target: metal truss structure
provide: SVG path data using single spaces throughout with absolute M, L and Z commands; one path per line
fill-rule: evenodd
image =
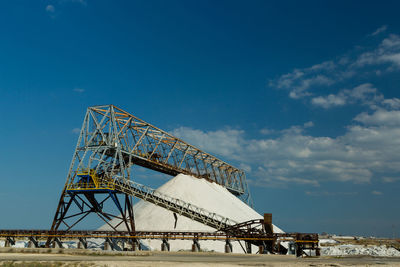
M 135 196 L 210 226 L 217 229 L 226 228 L 236 223 L 228 219 L 172 197 L 161 194 L 155 190 L 133 182 L 131 178 L 131 166 L 136 165 L 174 176 L 180 173 L 186 174 L 220 184 L 248 204 L 252 204 L 244 172 L 157 128 L 112 105 L 91 107 L 87 110 L 65 184 L 50 231 L 56 231 L 61 226 L 69 231 L 78 223 L 91 213 L 95 213 L 116 231 L 119 225 L 124 224 L 129 233 L 135 231 L 131 197 Z M 119 214 L 115 215 L 105 211 L 105 202 L 111 198 L 118 209 Z M 119 218 L 119 222 L 115 225 L 108 223 L 114 218 Z
M 225 187 L 234 194 L 240 197 L 247 203 L 252 205 L 249 191 L 244 172 L 211 155 L 132 115 L 112 105 L 98 106 L 88 108 L 81 132 L 76 154 L 80 154 L 82 161 L 85 152 L 95 154 L 90 156 L 92 161 L 107 165 L 108 170 L 101 170 L 130 180 L 129 167 L 134 164 L 167 174 L 175 176 L 181 173 L 209 180 Z M 82 168 L 82 162 L 78 162 Z
M 137 231 L 134 232 L 122 231 L 117 232 L 113 231 L 86 231 L 82 230 L 66 231 L 32 230 L 7 230 L 0 230 L 0 238 L 6 238 L 5 246 L 15 244 L 16 240 L 28 238 L 33 244 L 35 248 L 40 246 L 40 240 L 51 238 L 57 239 L 59 247 L 62 247 L 62 240 L 68 239 L 71 240 L 78 240 L 83 243 L 87 243 L 87 239 L 95 238 L 107 240 L 112 244 L 117 240 L 126 241 L 141 239 L 157 239 L 167 243 L 170 240 L 191 240 L 198 242 L 201 240 L 217 240 L 224 241 L 228 244 L 232 241 L 238 241 L 245 253 L 249 253 L 247 245 L 248 243 L 259 246 L 259 254 L 267 252 L 278 254 L 286 254 L 287 250 L 280 246 L 280 242 L 290 242 L 295 244 L 297 256 L 301 256 L 305 250 L 315 250 L 318 257 L 319 251 L 318 245 L 319 239 L 318 234 L 312 233 L 268 233 L 260 231 L 253 232 L 251 231 L 244 231 L 239 234 L 235 234 L 218 231 L 216 232 L 191 232 Z M 263 224 L 263 220 L 253 220 L 242 224 L 236 227 L 245 227 L 245 225 Z M 245 241 L 246 248 L 245 249 L 239 241 Z
M 116 190 L 141 199 L 159 206 L 178 214 L 199 222 L 218 230 L 226 229 L 238 223 L 235 221 L 191 204 L 164 194 L 154 189 L 130 180 L 124 180 L 119 178 L 108 182 L 109 186 Z

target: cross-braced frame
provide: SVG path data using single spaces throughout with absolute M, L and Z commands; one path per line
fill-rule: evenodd
M 95 213 L 107 223 L 113 218 L 120 218 L 120 224 L 124 224 L 127 230 L 135 231 L 132 207 L 132 201 L 127 194 L 115 188 L 114 180 L 131 181 L 131 168 L 134 164 L 174 176 L 182 173 L 215 182 L 225 187 L 248 204 L 252 205 L 250 196 L 244 172 L 203 151 L 112 105 L 91 107 L 87 110 L 62 194 L 54 219 L 51 230 L 57 230 L 60 226 L 70 230 L 91 213 Z M 114 215 L 104 211 L 104 203 L 111 199 L 117 208 L 120 215 Z M 71 205 L 77 208 L 77 212 L 71 214 Z M 109 226 L 116 231 L 118 226 Z

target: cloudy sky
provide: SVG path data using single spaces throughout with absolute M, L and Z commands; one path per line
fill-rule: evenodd
M 3 146 L 1 159 L 0 215 L 0 228 L 49 228 L 66 175 L 86 107 L 101 104 L 113 104 L 245 170 L 257 212 L 273 212 L 273 221 L 286 231 L 323 232 L 366 235 L 400 236 L 399 192 L 400 186 L 400 50 L 400 23 L 397 12 L 400 6 L 394 1 L 311 1 L 299 3 L 295 1 L 117 1 L 59 0 L 25 1 L 5 1 L 0 4 L 0 35 L 0 103 Z M 156 187 L 165 182 L 168 176 L 148 172 L 138 168 L 136 178 L 139 182 Z

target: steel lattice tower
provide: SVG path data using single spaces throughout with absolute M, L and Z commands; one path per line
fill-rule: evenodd
M 246 203 L 252 206 L 250 195 L 244 172 L 205 152 L 112 105 L 88 107 L 66 180 L 50 231 L 56 231 L 61 227 L 70 230 L 91 213 L 95 213 L 115 231 L 119 225 L 124 224 L 128 232 L 135 232 L 135 227 L 132 206 L 132 196 L 136 196 L 171 210 L 175 209 L 176 203 L 166 207 L 166 203 L 174 203 L 169 196 L 162 204 L 159 195 L 150 200 L 148 190 L 142 191 L 143 186 L 139 185 L 140 190 L 136 192 L 137 184 L 132 182 L 131 167 L 136 165 L 174 176 L 180 173 L 186 174 L 218 183 L 240 198 Z M 114 203 L 117 208 L 118 214 L 113 214 L 105 210 L 104 205 L 106 201 Z M 119 219 L 117 224 L 111 226 L 110 221 L 115 218 Z M 211 220 L 216 215 L 211 213 Z M 202 215 L 203 211 L 197 213 Z

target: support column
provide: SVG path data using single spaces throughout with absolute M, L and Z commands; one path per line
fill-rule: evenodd
M 140 242 L 136 239 L 134 239 L 132 243 L 132 247 L 133 251 L 140 251 L 141 249 Z
M 288 254 L 291 255 L 292 255 L 296 254 L 296 243 L 294 242 L 290 242 L 288 248 Z
M 225 253 L 232 253 L 233 250 L 232 245 L 229 239 L 226 239 L 225 249 Z
M 303 253 L 303 245 L 301 243 L 297 243 L 296 241 L 296 257 L 301 257 Z
M 123 249 L 119 244 L 119 240 L 114 238 L 107 237 L 105 240 L 104 244 L 105 250 L 110 250 L 123 251 Z M 108 245 L 108 246 L 106 245 L 107 243 Z
M 53 248 L 63 248 L 61 240 L 57 237 L 55 237 L 53 243 Z
M 246 251 L 247 254 L 252 254 L 252 250 L 251 243 L 250 243 L 246 241 L 245 243 Z
M 200 250 L 200 245 L 198 239 L 193 239 L 192 250 L 192 252 L 199 252 Z
M 86 238 L 82 237 L 79 237 L 78 245 L 77 248 L 80 249 L 87 249 L 87 242 Z
M 161 247 L 161 251 L 170 251 L 170 244 L 168 243 L 168 239 L 163 239 L 162 242 Z
M 263 221 L 264 225 L 264 229 L 267 234 L 272 234 L 273 232 L 272 217 L 272 213 L 264 213 L 264 219 Z
M 318 258 L 321 254 L 320 253 L 320 247 L 319 249 L 318 244 L 316 244 L 317 248 L 316 246 L 316 255 Z
M 6 247 L 12 247 L 10 246 L 15 245 L 15 241 L 14 237 L 6 237 L 5 246 Z
M 29 237 L 28 248 L 38 248 L 39 246 L 37 239 L 34 237 Z
M 104 246 L 103 250 L 108 251 L 109 251 L 113 250 L 112 245 L 112 244 L 109 238 L 108 237 L 105 239 Z

